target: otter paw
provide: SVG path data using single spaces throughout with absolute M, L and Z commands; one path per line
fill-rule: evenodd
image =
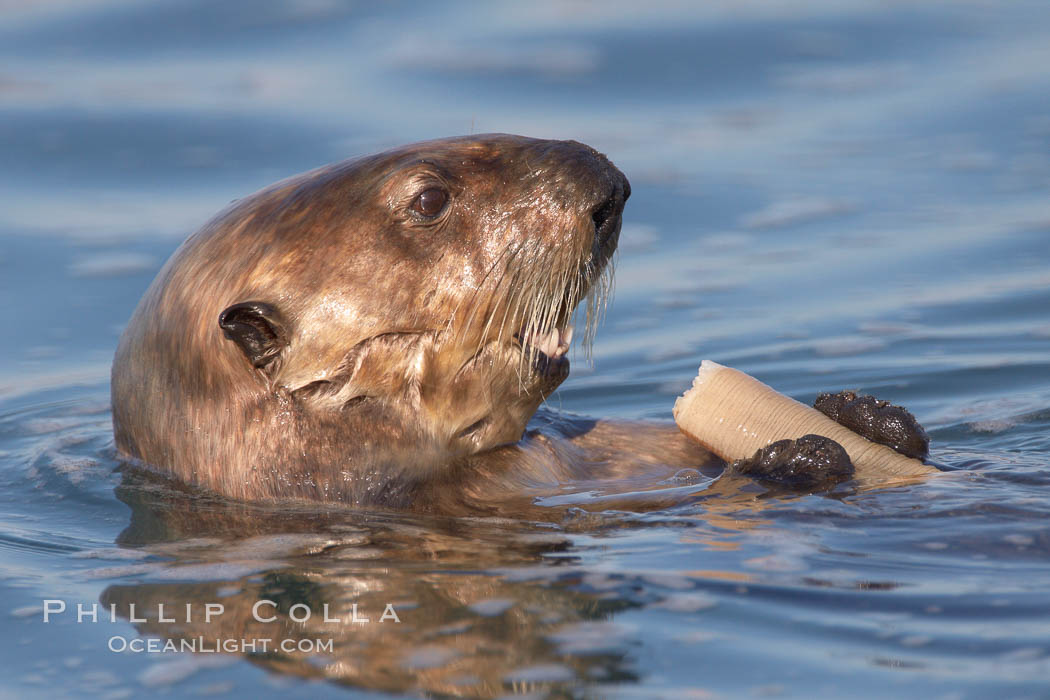
M 830 487 L 839 482 L 851 479 L 854 474 L 854 466 L 845 450 L 839 443 L 820 435 L 808 434 L 794 440 L 780 440 L 758 450 L 752 457 L 733 461 L 727 469 L 727 473 L 743 475 L 761 482 L 770 482 L 798 488 Z
M 814 408 L 845 427 L 873 442 L 887 446 L 905 456 L 921 459 L 927 456 L 929 451 L 929 439 L 924 429 L 910 412 L 900 406 L 893 405 L 869 395 L 858 396 L 855 392 L 843 391 L 836 394 L 823 393 L 818 396 L 814 404 Z

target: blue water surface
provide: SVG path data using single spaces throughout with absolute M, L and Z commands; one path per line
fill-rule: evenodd
M 336 0 L 51 0 L 0 4 L 0 601 L 0 697 L 376 697 L 399 696 L 939 698 L 1050 698 L 1050 34 L 1050 11 L 1037 0 L 706 2 L 359 3 Z M 496 131 L 584 141 L 607 153 L 631 180 L 613 298 L 590 359 L 581 355 L 548 407 L 593 416 L 665 420 L 704 357 L 739 368 L 805 402 L 828 389 L 855 388 L 908 406 L 930 430 L 933 460 L 952 471 L 928 483 L 866 492 L 756 496 L 743 507 L 693 506 L 646 514 L 597 513 L 555 524 L 259 509 L 231 515 L 217 505 L 147 486 L 128 492 L 117 472 L 109 405 L 109 366 L 121 329 L 147 285 L 180 241 L 230 201 L 286 176 L 336 160 L 426 138 Z M 261 632 L 231 612 L 258 598 L 277 598 L 283 607 L 272 637 L 337 638 L 335 653 L 120 653 L 111 641 L 198 634 L 196 622 L 167 627 L 123 619 L 76 622 L 75 605 L 227 602 L 224 633 L 237 639 Z M 375 619 L 391 599 L 401 607 L 402 625 L 337 626 L 288 619 L 294 602 L 357 603 Z M 63 600 L 69 610 L 43 623 L 44 599 Z M 182 517 L 183 530 L 157 527 L 157 514 Z

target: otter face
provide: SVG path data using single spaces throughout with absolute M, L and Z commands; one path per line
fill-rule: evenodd
M 160 275 L 129 325 L 114 367 L 115 422 L 121 422 L 119 372 L 147 343 L 152 361 L 171 359 L 166 390 L 187 393 L 226 389 L 224 400 L 249 406 L 246 419 L 266 423 L 279 413 L 304 461 L 387 462 L 398 454 L 424 469 L 519 439 L 536 408 L 567 376 L 572 314 L 584 298 L 590 298 L 587 341 L 612 275 L 608 264 L 618 241 L 623 206 L 631 191 L 625 177 L 605 157 L 583 144 L 496 134 L 426 142 L 334 165 L 285 181 L 237 203 L 188 240 Z M 134 437 L 117 425 L 118 445 L 137 456 Z

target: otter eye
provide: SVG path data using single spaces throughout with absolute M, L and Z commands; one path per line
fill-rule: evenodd
M 442 212 L 448 200 L 448 193 L 444 190 L 436 187 L 432 187 L 419 194 L 413 202 L 411 208 L 418 213 L 427 218 L 433 218 Z

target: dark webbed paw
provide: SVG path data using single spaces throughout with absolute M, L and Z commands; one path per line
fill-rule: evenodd
M 920 459 L 928 455 L 929 439 L 925 431 L 912 414 L 904 408 L 868 395 L 860 396 L 850 391 L 843 391 L 836 394 L 824 393 L 818 395 L 813 407 L 845 427 L 872 441 L 889 447 L 906 456 Z
M 751 458 L 733 461 L 727 469 L 727 473 L 744 475 L 762 482 L 771 482 L 798 488 L 830 487 L 837 483 L 853 478 L 854 466 L 845 450 L 836 442 L 823 436 L 808 434 L 794 440 L 782 440 L 772 443 L 756 452 Z

